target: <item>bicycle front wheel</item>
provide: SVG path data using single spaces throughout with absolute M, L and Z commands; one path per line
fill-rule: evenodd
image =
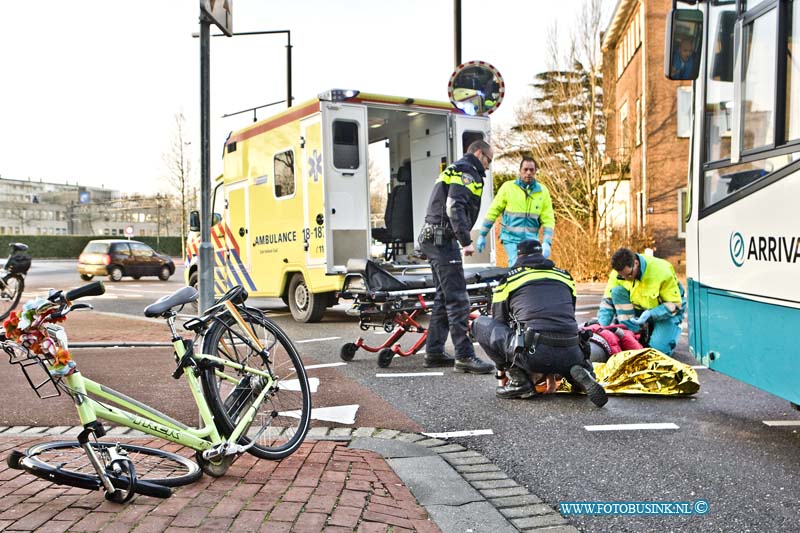
M 0 279 L 0 320 L 4 320 L 17 305 L 19 302 L 24 289 L 24 278 L 17 274 L 8 274 Z
M 111 448 L 117 448 L 117 453 L 124 456 L 134 464 L 137 480 L 165 487 L 176 487 L 195 482 L 202 474 L 198 465 L 189 459 L 179 455 L 159 449 L 129 444 L 100 442 L 92 442 L 91 446 L 104 465 L 109 468 L 111 460 L 109 453 Z M 77 441 L 59 441 L 34 445 L 25 452 L 25 457 L 21 459 L 21 466 L 27 471 L 39 477 L 56 483 L 87 488 L 100 487 L 100 479 L 85 452 Z M 148 496 L 147 487 L 137 487 L 135 491 Z
M 292 342 L 280 327 L 257 310 L 249 308 L 245 310 L 237 308 L 248 326 L 265 349 L 260 354 L 251 339 L 251 335 L 228 313 L 219 317 L 204 335 L 203 353 L 230 360 L 268 373 L 274 380 L 245 435 L 239 441 L 244 446 L 255 439 L 255 443 L 247 450 L 254 455 L 268 459 L 278 459 L 288 456 L 299 448 L 308 430 L 310 420 L 311 402 L 308 380 L 300 357 Z M 266 380 L 253 374 L 227 367 L 203 369 L 202 380 L 205 396 L 222 432 L 229 436 L 267 384 Z

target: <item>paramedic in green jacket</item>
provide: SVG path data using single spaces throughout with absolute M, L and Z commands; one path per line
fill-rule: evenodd
M 520 176 L 515 180 L 504 183 L 500 188 L 489 209 L 481 227 L 479 237 L 476 242 L 476 251 L 482 252 L 486 244 L 486 237 L 498 216 L 502 213 L 500 239 L 507 253 L 509 266 L 515 265 L 517 257 L 517 245 L 524 240 L 535 239 L 541 241 L 544 258 L 549 258 L 554 234 L 555 219 L 550 194 L 547 188 L 535 179 L 537 168 L 534 158 L 524 157 L 520 166 Z M 542 237 L 538 236 L 542 226 L 544 228 Z
M 686 307 L 685 302 L 684 290 L 677 278 L 672 264 L 662 259 L 638 254 L 627 248 L 622 247 L 613 254 L 611 261 L 612 268 L 597 317 L 600 324 L 604 326 L 611 324 L 615 317 L 630 330 L 635 332 L 650 319 L 653 325 L 648 345 L 669 356 L 676 346 L 681 332 L 681 325 Z

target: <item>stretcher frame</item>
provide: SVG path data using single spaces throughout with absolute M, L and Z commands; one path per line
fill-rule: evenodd
M 378 354 L 378 367 L 387 368 L 395 356 L 407 357 L 417 353 L 425 346 L 428 331 L 418 319 L 431 311 L 437 288 L 430 286 L 413 288 L 423 277 L 427 283 L 432 283 L 431 273 L 419 274 L 424 265 L 407 267 L 397 272 L 398 276 L 383 269 L 374 262 L 348 262 L 348 268 L 341 297 L 355 301 L 347 314 L 359 317 L 359 326 L 362 331 L 382 329 L 391 335 L 379 346 L 371 346 L 360 336 L 353 342 L 344 344 L 340 350 L 340 359 L 351 362 L 359 349 Z M 492 267 L 468 267 L 465 271 L 465 278 L 473 282 L 467 284 L 470 307 L 470 323 L 481 314 L 487 314 L 491 303 L 492 292 L 508 269 Z M 407 333 L 420 334 L 419 338 L 405 351 L 398 342 Z M 375 288 L 376 278 L 380 288 Z

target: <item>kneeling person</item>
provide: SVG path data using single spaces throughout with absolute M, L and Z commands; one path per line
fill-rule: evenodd
M 507 370 L 509 380 L 506 385 L 497 389 L 496 393 L 499 398 L 528 398 L 535 394 L 534 386 L 529 377 L 530 373 L 561 374 L 578 390 L 584 390 L 595 405 L 602 406 L 608 401 L 604 389 L 595 381 L 591 364 L 581 350 L 575 313 L 576 298 L 574 281 L 567 271 L 555 268 L 554 262 L 544 258 L 539 240 L 523 240 L 518 246 L 518 259 L 504 282 L 496 288 L 493 295 L 492 318 L 481 316 L 473 324 L 473 332 L 479 344 L 500 369 Z M 518 343 L 516 331 L 509 326 L 514 322 L 518 323 L 526 341 L 521 348 Z

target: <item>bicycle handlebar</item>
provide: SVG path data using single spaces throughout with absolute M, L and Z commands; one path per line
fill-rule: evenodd
M 105 293 L 105 287 L 102 281 L 96 281 L 94 282 L 68 291 L 65 296 L 68 301 L 73 301 L 83 297 L 92 296 L 98 296 Z

